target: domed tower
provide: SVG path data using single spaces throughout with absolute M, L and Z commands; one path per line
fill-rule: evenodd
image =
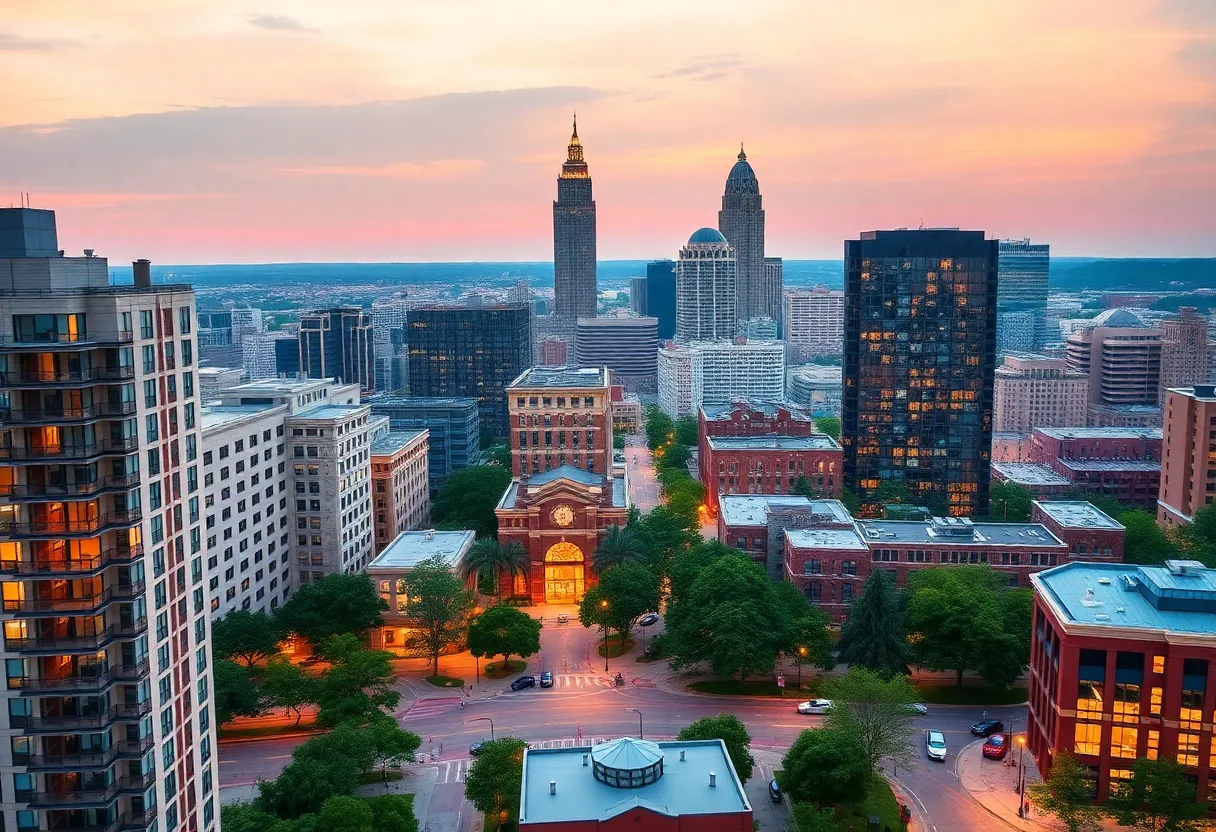
M 682 342 L 733 338 L 736 327 L 736 254 L 724 235 L 713 228 L 702 228 L 694 232 L 680 252 L 676 270 L 676 340 Z
M 558 198 L 553 204 L 555 283 L 555 314 L 573 320 L 579 317 L 595 317 L 597 312 L 596 267 L 596 208 L 592 193 L 592 183 L 577 130 L 577 122 L 575 118 L 567 156 L 558 179 Z
M 764 287 L 765 281 L 764 249 L 765 245 L 765 217 L 758 181 L 741 144 L 737 159 L 727 178 L 719 218 L 719 229 L 733 248 L 737 262 L 736 305 L 736 317 L 739 322 L 762 316 L 779 318 L 780 291 L 777 292 L 777 309 L 773 309 Z

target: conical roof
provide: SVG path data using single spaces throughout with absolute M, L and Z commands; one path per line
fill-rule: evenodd
M 630 737 L 623 737 L 594 747 L 591 753 L 594 761 L 606 767 L 620 771 L 638 771 L 653 765 L 664 757 L 658 745 L 653 742 Z

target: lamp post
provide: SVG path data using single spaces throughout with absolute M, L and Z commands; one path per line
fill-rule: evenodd
M 626 711 L 637 713 L 639 720 L 639 739 L 644 739 L 643 728 L 643 718 L 642 713 L 639 709 L 635 708 L 625 708 Z
M 609 673 L 608 656 L 608 632 L 606 619 L 602 625 L 604 633 L 604 647 L 605 673 Z M 603 599 L 600 603 L 601 610 L 606 614 L 606 611 L 609 605 L 607 600 Z
M 807 654 L 807 648 L 804 646 L 799 646 L 797 652 L 798 652 L 798 656 L 796 660 L 797 670 L 797 681 L 798 689 L 801 690 L 801 665 Z
M 491 741 L 494 741 L 494 726 L 492 718 L 488 717 L 479 717 L 465 720 L 463 724 L 467 724 L 474 721 L 486 721 L 490 723 L 491 737 Z
M 1019 818 L 1025 818 L 1025 797 L 1024 793 L 1025 789 L 1024 774 L 1024 758 L 1025 736 L 1018 736 L 1017 741 L 1019 747 L 1018 762 L 1019 767 L 1018 780 L 1016 791 L 1019 796 L 1019 801 L 1018 814 Z

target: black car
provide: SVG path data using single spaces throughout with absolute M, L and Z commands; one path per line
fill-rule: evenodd
M 973 735 L 981 737 L 987 737 L 993 734 L 1003 732 L 1005 727 L 1001 721 L 992 719 L 988 719 L 975 723 L 970 730 Z
M 512 691 L 517 691 L 536 686 L 537 680 L 535 676 L 528 675 L 526 676 L 522 676 L 511 682 L 510 687 Z
M 774 779 L 769 782 L 768 790 L 770 798 L 773 803 L 783 803 L 783 796 L 781 788 L 775 779 Z
M 483 740 L 472 743 L 469 748 L 470 756 L 477 756 L 483 749 L 487 742 Z
M 643 627 L 648 627 L 658 623 L 659 617 L 657 613 L 651 612 L 643 616 L 639 621 L 639 625 Z
M 553 674 L 549 671 L 545 671 L 541 674 L 540 681 L 540 687 L 545 688 L 553 687 L 554 683 Z

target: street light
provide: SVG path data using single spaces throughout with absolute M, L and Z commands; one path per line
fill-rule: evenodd
M 1025 736 L 1018 736 L 1017 741 L 1019 748 L 1019 767 L 1018 784 L 1016 790 L 1019 796 L 1018 816 L 1025 819 L 1025 801 L 1024 758 Z
M 604 647 L 605 673 L 609 673 L 608 656 L 608 634 L 606 622 L 601 625 L 604 633 Z M 607 600 L 603 599 L 600 603 L 601 610 L 606 611 L 609 605 Z
M 796 661 L 798 677 L 798 689 L 801 690 L 801 665 L 807 654 L 807 648 L 804 646 L 798 646 L 798 658 Z
M 625 708 L 626 711 L 630 711 L 638 714 L 639 722 L 639 739 L 644 739 L 643 728 L 643 720 L 642 713 L 639 709 L 630 707 L 631 708 Z
M 474 721 L 486 721 L 490 723 L 491 737 L 491 741 L 494 741 L 494 726 L 492 718 L 488 717 L 479 717 L 465 720 L 463 724 L 467 724 Z

